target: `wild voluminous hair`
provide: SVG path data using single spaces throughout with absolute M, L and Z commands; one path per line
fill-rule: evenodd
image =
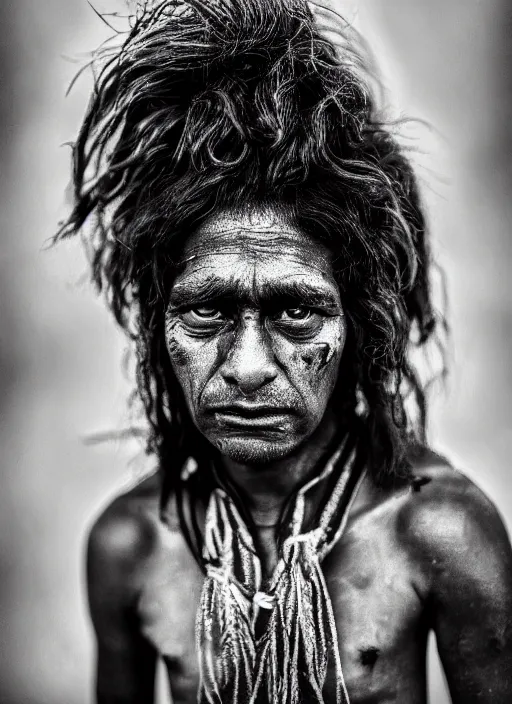
M 82 231 L 92 258 L 92 276 L 122 328 L 132 337 L 137 353 L 137 390 L 149 422 L 148 451 L 157 455 L 170 486 L 179 482 L 180 462 L 194 441 L 194 433 L 164 342 L 164 314 L 182 243 L 215 210 L 264 205 L 284 206 L 300 230 L 330 247 L 335 257 L 336 274 L 349 329 L 335 396 L 342 413 L 357 413 L 364 419 L 371 471 L 378 483 L 408 474 L 404 455 L 413 438 L 424 440 L 426 406 L 425 387 L 411 358 L 412 347 L 424 347 L 440 324 L 433 311 L 429 278 L 430 256 L 415 174 L 393 133 L 380 119 L 354 32 L 330 11 L 299 0 L 163 0 L 140 3 L 116 49 L 100 52 L 93 94 L 74 148 L 74 209 L 55 238 L 59 240 Z M 337 26 L 335 35 L 322 32 L 321 19 Z

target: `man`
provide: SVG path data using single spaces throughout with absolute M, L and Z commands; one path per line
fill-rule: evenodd
M 454 703 L 510 703 L 512 695 L 512 555 L 506 532 L 493 506 L 470 481 L 424 445 L 426 395 L 410 349 L 426 349 L 438 331 L 430 294 L 428 243 L 413 170 L 390 131 L 380 120 L 365 80 L 355 39 L 331 10 L 296 0 L 191 0 L 141 5 L 121 49 L 107 57 L 74 151 L 75 207 L 60 236 L 75 234 L 92 216 L 94 225 L 85 236 L 92 253 L 93 277 L 137 348 L 138 390 L 149 424 L 148 451 L 158 459 L 158 471 L 111 503 L 90 533 L 88 556 L 89 599 L 98 642 L 97 700 L 103 704 L 153 702 L 155 665 L 159 656 L 166 662 L 174 702 L 274 703 L 325 702 L 420 704 L 426 701 L 426 642 L 433 628 Z

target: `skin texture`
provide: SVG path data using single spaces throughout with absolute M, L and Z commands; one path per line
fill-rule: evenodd
M 183 252 L 182 270 L 173 284 L 167 317 L 165 340 L 194 424 L 222 454 L 224 466 L 243 497 L 257 527 L 255 538 L 265 571 L 270 574 L 276 562 L 275 522 L 288 495 L 312 470 L 339 427 L 332 400 L 345 338 L 345 321 L 328 250 L 307 239 L 279 213 L 260 212 L 249 215 L 220 214 L 190 238 Z M 512 555 L 506 531 L 492 504 L 462 475 L 429 450 L 410 456 L 415 478 L 411 483 L 386 490 L 376 488 L 368 472 L 351 508 L 345 532 L 322 565 L 335 616 L 344 675 L 351 704 L 426 704 L 426 643 L 429 630 L 433 629 L 454 703 L 508 704 L 512 699 Z M 109 505 L 91 529 L 88 547 L 88 579 L 90 608 L 98 639 L 97 701 L 101 704 L 150 704 L 157 657 L 164 658 L 175 704 L 195 702 L 199 683 L 194 628 L 203 579 L 180 531 L 172 496 L 166 509 L 167 526 L 159 518 L 160 474 L 156 473 Z
M 341 540 L 322 565 L 335 613 L 343 671 L 352 704 L 426 704 L 426 646 L 428 630 L 433 629 L 454 704 L 509 704 L 512 690 L 512 557 L 508 538 L 500 518 L 490 501 L 465 477 L 432 453 L 427 452 L 414 460 L 416 477 L 428 480 L 419 492 L 409 487 L 393 491 L 376 490 L 369 474 L 360 490 Z M 88 551 L 88 574 L 90 605 L 98 641 L 97 701 L 101 704 L 139 704 L 153 702 L 153 676 L 157 656 L 164 659 L 175 704 L 192 704 L 197 699 L 198 673 L 194 641 L 194 624 L 203 578 L 181 535 L 173 503 L 168 504 L 168 527 L 161 523 L 158 512 L 160 481 L 158 472 L 110 504 L 91 529 Z
M 173 285 L 166 321 L 166 339 L 174 370 L 183 390 L 188 409 L 197 427 L 227 458 L 242 463 L 258 464 L 271 462 L 291 454 L 315 431 L 324 415 L 335 384 L 345 337 L 345 323 L 338 290 L 333 274 L 328 249 L 312 242 L 275 213 L 265 212 L 248 216 L 220 215 L 207 222 L 186 244 L 183 254 L 185 266 Z M 264 406 L 266 413 L 243 422 L 231 412 L 237 405 L 255 410 Z

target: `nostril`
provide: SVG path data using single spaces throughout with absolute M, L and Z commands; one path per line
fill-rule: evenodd
M 276 377 L 274 376 L 262 376 L 258 375 L 250 379 L 239 380 L 238 385 L 240 392 L 245 396 L 250 396 L 270 382 Z
M 255 365 L 252 366 L 233 368 L 228 367 L 222 370 L 222 376 L 229 385 L 237 385 L 243 395 L 250 395 L 276 378 L 277 372 L 267 367 L 259 367 Z

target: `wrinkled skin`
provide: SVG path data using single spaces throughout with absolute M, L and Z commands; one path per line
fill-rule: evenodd
M 262 463 L 276 460 L 297 449 L 318 427 L 333 392 L 345 338 L 345 322 L 338 289 L 333 276 L 330 254 L 326 248 L 314 243 L 279 217 L 265 212 L 259 218 L 220 216 L 206 223 L 187 243 L 183 253 L 184 269 L 174 282 L 166 320 L 166 339 L 174 370 L 183 390 L 190 414 L 198 428 L 224 455 L 239 462 Z M 237 416 L 238 405 L 247 411 L 246 417 Z

